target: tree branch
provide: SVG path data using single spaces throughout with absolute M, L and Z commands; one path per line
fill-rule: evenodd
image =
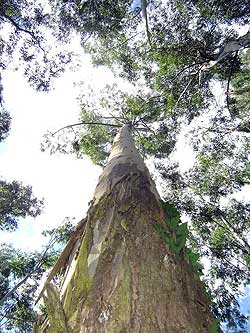
M 98 122 L 80 122 L 78 123 L 67 125 L 63 127 L 56 131 L 57 132 L 52 133 L 52 137 L 53 136 L 59 132 L 67 128 L 70 128 L 75 126 L 88 125 L 99 125 L 115 127 L 122 127 L 122 125 L 106 123 Z
M 37 37 L 34 33 L 33 31 L 28 30 L 21 27 L 9 16 L 2 12 L 0 12 L 0 15 L 10 22 L 17 30 L 25 33 L 30 35 L 35 42 L 42 51 L 43 51 L 45 55 L 46 53 L 44 49 L 41 45 L 40 42 Z
M 204 62 L 200 62 L 188 65 L 189 66 L 186 66 L 179 71 L 174 77 L 171 81 L 172 84 L 178 77 L 180 75 L 185 71 L 197 65 L 202 65 L 207 62 L 205 62 L 204 60 Z
M 174 109 L 175 111 L 177 107 L 179 103 L 179 101 L 180 101 L 182 97 L 185 93 L 193 81 L 195 77 L 196 76 L 193 76 L 188 83 L 180 95 L 174 107 Z M 198 71 L 196 74 L 197 74 L 200 72 Z
M 35 36 L 33 32 L 29 30 L 22 28 L 9 16 L 2 12 L 0 13 L 2 17 L 3 17 L 7 20 L 14 25 L 17 30 L 24 32 L 28 34 L 33 38 L 35 38 Z
M 243 48 L 248 47 L 250 46 L 250 29 L 246 34 L 238 38 L 238 39 L 227 42 L 225 45 L 218 54 L 216 60 L 210 61 L 204 64 L 201 69 L 203 70 L 207 70 L 212 67 L 214 66 L 223 59 L 227 57 L 229 55 L 236 51 L 238 51 Z
M 226 98 L 227 106 L 229 113 L 231 113 L 230 110 L 229 93 L 230 82 L 231 80 L 233 69 L 238 53 L 238 51 L 236 51 L 232 61 L 231 63 L 229 75 L 227 85 L 226 94 Z
M 140 119 L 141 122 L 144 127 L 148 129 L 148 131 L 152 132 L 155 136 L 155 134 L 154 130 L 153 130 L 148 126 L 144 120 Z

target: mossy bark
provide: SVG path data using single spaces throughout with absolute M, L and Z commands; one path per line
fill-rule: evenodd
M 100 179 L 92 206 L 89 211 L 85 232 L 71 262 L 71 268 L 68 272 L 70 278 L 64 279 L 67 283 L 61 296 L 61 301 L 66 320 L 68 332 L 78 333 L 89 332 L 126 333 L 124 332 L 139 333 L 165 332 L 174 333 L 191 333 L 208 332 L 212 320 L 205 294 L 204 288 L 190 265 L 181 257 L 175 256 L 161 239 L 154 228 L 154 224 L 164 223 L 164 213 L 159 203 L 159 197 L 147 169 L 135 149 L 129 133 L 129 129 L 125 126 L 117 137 L 114 147 L 118 153 L 112 155 L 106 170 Z M 54 332 L 48 328 L 47 332 Z M 53 321 L 49 324 L 53 327 Z

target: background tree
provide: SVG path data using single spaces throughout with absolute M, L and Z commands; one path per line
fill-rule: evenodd
M 9 113 L 2 108 L 0 110 L 0 142 L 4 140 L 8 135 L 10 130 L 11 119 Z
M 34 3 L 25 0 L 19 1 L 11 0 L 9 1 L 2 1 L 0 7 L 0 28 L 2 31 L 0 57 L 0 66 L 4 71 L 14 60 L 15 66 L 22 70 L 28 81 L 36 89 L 40 91 L 47 91 L 50 85 L 51 79 L 60 75 L 65 69 L 65 67 L 71 60 L 72 53 L 58 46 L 58 52 L 53 52 L 53 41 L 59 40 L 63 41 L 61 37 L 57 34 L 56 17 L 50 16 L 50 8 L 49 4 L 45 5 L 43 1 Z M 66 36 L 64 36 L 64 41 L 67 42 Z M 16 62 L 16 57 L 18 57 L 18 65 Z
M 43 205 L 43 201 L 38 199 L 34 197 L 31 186 L 25 186 L 20 182 L 16 181 L 8 182 L 4 180 L 0 180 L 0 229 L 5 230 L 12 231 L 16 229 L 18 225 L 18 219 L 27 217 L 28 216 L 35 217 L 40 214 Z
M 41 251 L 29 252 L 17 249 L 5 244 L 1 244 L 0 267 L 0 324 L 1 332 L 13 332 L 13 330 L 18 333 L 24 332 L 28 333 L 33 331 L 33 325 L 37 317 L 37 312 L 38 308 L 34 306 L 36 300 L 38 288 L 39 288 L 43 274 L 55 264 L 57 258 L 60 253 L 62 248 L 68 240 L 74 229 L 73 225 L 67 217 L 62 225 L 57 228 L 44 231 L 43 235 L 50 238 L 46 245 Z M 39 306 L 41 312 L 45 315 L 43 306 Z M 40 320 L 45 319 L 41 316 Z

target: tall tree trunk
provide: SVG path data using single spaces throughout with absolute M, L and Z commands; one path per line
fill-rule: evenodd
M 54 286 L 47 284 L 47 295 L 45 299 L 48 311 L 49 323 L 45 324 L 42 331 L 52 333 L 114 332 L 149 333 L 160 332 L 179 333 L 183 332 L 192 333 L 207 332 L 212 323 L 212 319 L 202 283 L 194 272 L 192 267 L 183 257 L 175 255 L 160 238 L 154 227 L 155 223 L 163 225 L 165 216 L 159 201 L 159 196 L 147 168 L 134 145 L 129 126 L 123 126 L 116 137 L 108 163 L 101 176 L 95 192 L 93 201 L 88 213 L 85 229 L 81 237 L 77 237 L 69 258 L 63 284 L 60 291 L 62 305 L 58 305 L 59 298 Z M 53 302 L 57 311 L 57 315 L 53 314 Z

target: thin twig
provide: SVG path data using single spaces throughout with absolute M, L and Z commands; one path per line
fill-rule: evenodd
M 206 61 L 202 62 L 191 64 L 185 67 L 178 72 L 170 82 L 173 83 L 178 77 L 180 75 L 185 71 L 188 69 L 189 69 L 197 65 L 203 65 L 201 64 L 206 63 L 204 62 Z
M 99 125 L 115 127 L 122 127 L 122 125 L 114 124 L 105 123 L 99 122 L 81 122 L 79 123 L 71 124 L 63 127 L 56 131 L 57 132 L 52 133 L 52 137 L 53 136 L 62 130 L 76 126 L 87 125 Z
M 153 131 L 149 129 L 144 127 L 143 128 L 141 127 L 134 127 L 135 130 L 140 131 L 145 131 L 143 132 L 151 131 L 151 132 Z
M 200 66 L 197 72 L 194 73 L 193 76 L 188 83 L 180 95 L 175 105 L 174 109 L 175 111 L 177 107 L 180 100 L 187 90 L 195 78 L 198 73 L 199 75 L 200 69 L 201 71 L 202 66 Z
M 155 136 L 155 134 L 154 130 L 153 130 L 147 125 L 145 121 L 141 119 L 142 125 L 148 129 L 148 131 L 152 132 Z
M 2 16 L 11 23 L 13 24 L 16 29 L 27 34 L 29 34 L 38 46 L 43 52 L 46 56 L 46 52 L 45 49 L 41 46 L 40 42 L 37 37 L 34 33 L 34 32 L 20 27 L 12 18 L 5 14 L 1 12 L 1 16 Z
M 116 121 L 123 123 L 121 124 L 125 124 L 127 122 L 127 119 L 123 117 L 119 117 L 112 115 L 112 114 L 110 111 L 111 116 L 109 117 L 100 117 L 103 119 L 113 119 L 118 120 Z M 125 120 L 126 122 L 124 122 Z
M 174 109 L 175 111 L 177 107 L 179 103 L 179 101 L 180 101 L 182 97 L 185 93 L 193 81 L 194 79 L 194 77 L 192 78 L 191 79 L 186 86 L 180 95 L 175 105 Z
M 7 324 L 10 320 L 10 318 L 7 319 L 7 320 L 0 325 L 0 329 L 1 328 L 5 325 L 6 325 L 6 322 Z
M 33 32 L 29 30 L 22 28 L 10 17 L 4 13 L 1 12 L 1 16 L 8 20 L 9 21 L 14 25 L 17 30 L 24 32 L 28 34 L 33 38 L 35 38 L 35 36 Z
M 226 94 L 226 98 L 227 106 L 229 113 L 231 113 L 230 108 L 229 93 L 230 83 L 232 75 L 233 69 L 238 53 L 238 51 L 236 51 L 232 61 L 231 63 L 229 75 L 227 85 Z
M 106 49 L 105 48 L 105 52 L 108 52 L 121 47 L 125 44 L 130 40 L 137 36 L 138 35 L 144 32 L 145 31 L 140 31 L 130 37 L 128 38 L 124 41 L 119 44 Z

